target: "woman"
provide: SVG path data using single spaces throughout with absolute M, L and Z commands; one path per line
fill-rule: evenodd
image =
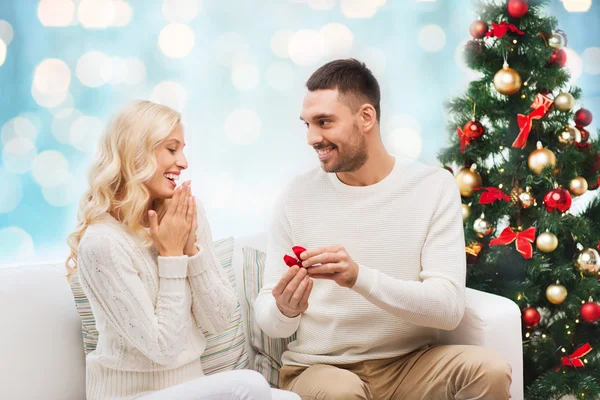
M 117 115 L 101 140 L 100 148 L 89 175 L 90 188 L 83 197 L 80 205 L 77 229 L 69 237 L 71 252 L 66 264 L 70 275 L 77 273 L 91 305 L 99 335 L 97 349 L 86 358 L 86 391 L 88 400 L 121 399 L 300 399 L 294 393 L 270 389 L 265 379 L 255 371 L 233 371 L 204 377 L 200 357 L 207 345 L 201 329 L 214 333 L 222 331 L 228 324 L 236 306 L 236 296 L 216 257 L 209 224 L 201 205 L 197 206 L 188 181 L 177 187 L 178 175 L 189 166 L 183 153 L 184 137 L 180 114 L 167 107 L 146 101 L 137 101 Z

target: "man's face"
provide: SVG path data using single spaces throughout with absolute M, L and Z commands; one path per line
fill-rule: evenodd
M 350 172 L 355 171 L 364 165 L 368 158 L 365 137 L 359 127 L 359 114 L 351 109 L 343 97 L 340 98 L 337 90 L 318 90 L 316 91 L 308 91 L 305 97 L 300 118 L 304 121 L 308 129 L 307 134 L 308 144 L 316 150 L 323 170 L 330 173 L 339 172 Z

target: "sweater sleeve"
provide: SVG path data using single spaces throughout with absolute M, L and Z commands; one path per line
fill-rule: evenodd
M 287 338 L 294 334 L 299 326 L 301 315 L 290 318 L 281 313 L 272 294 L 272 290 L 288 268 L 282 260 L 283 254 L 290 253 L 293 245 L 290 223 L 285 212 L 285 192 L 284 190 L 275 205 L 271 226 L 269 233 L 262 287 L 255 302 L 254 311 L 256 320 L 261 329 L 269 336 L 273 338 Z
M 464 239 L 461 204 L 459 190 L 453 178 L 444 172 L 445 178 L 441 185 L 436 209 L 429 223 L 429 229 L 421 253 L 421 281 L 406 281 L 393 278 L 374 268 L 360 265 L 357 281 L 352 289 L 377 306 L 415 325 L 453 331 L 458 326 L 464 314 L 465 302 L 466 259 L 464 253 L 465 243 Z
M 121 336 L 152 361 L 160 365 L 167 365 L 175 361 L 184 344 L 184 337 L 187 333 L 186 324 L 190 311 L 184 307 L 187 264 L 187 256 L 169 257 L 158 257 L 159 286 L 156 305 L 154 305 L 129 256 L 120 243 L 109 235 L 89 235 L 84 237 L 79 246 L 78 266 L 82 286 L 96 312 L 102 312 Z
M 237 297 L 228 278 L 222 268 L 216 253 L 212 239 L 211 229 L 202 204 L 197 201 L 198 217 L 197 245 L 200 251 L 189 259 L 188 280 L 189 280 L 192 294 L 192 312 L 197 325 L 200 329 L 204 329 L 210 333 L 220 333 L 227 327 L 237 306 Z

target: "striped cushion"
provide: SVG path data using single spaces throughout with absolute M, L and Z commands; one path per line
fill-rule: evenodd
M 82 321 L 82 330 L 84 349 L 86 355 L 95 350 L 98 338 L 98 332 L 96 329 L 95 319 L 92 313 L 90 304 L 81 286 L 78 274 L 76 274 L 71 277 L 70 284 L 78 312 Z
M 248 367 L 248 358 L 245 343 L 244 329 L 239 301 L 238 301 L 235 311 L 227 328 L 219 334 L 214 335 L 203 332 L 206 338 L 206 348 L 201 357 L 203 369 L 206 375 L 238 369 L 243 369 Z M 232 263 L 232 259 L 234 243 L 234 238 L 230 237 L 214 242 L 216 253 L 230 281 L 235 292 L 237 293 L 235 277 L 235 272 Z
M 239 302 L 238 303 L 229 325 L 222 334 L 210 335 L 204 332 L 206 339 L 206 348 L 201 358 L 204 374 L 209 375 L 215 373 L 248 367 L 248 358 L 245 346 L 245 340 Z M 77 274 L 71 278 L 71 288 L 79 315 L 82 321 L 82 329 L 84 348 L 86 355 L 95 350 L 98 338 L 95 322 L 88 299 L 82 289 Z M 216 253 L 234 289 L 236 285 L 234 269 L 232 265 L 232 259 L 234 239 L 230 237 L 214 242 Z
M 279 388 L 279 371 L 282 365 L 281 358 L 289 343 L 295 340 L 295 334 L 289 338 L 281 339 L 274 339 L 264 334 L 256 322 L 254 316 L 254 303 L 262 285 L 262 280 L 266 256 L 265 253 L 248 246 L 242 248 L 244 260 L 243 269 L 244 277 L 243 281 L 245 294 L 248 305 L 248 322 L 250 333 L 250 340 L 251 344 L 257 351 L 252 369 L 258 371 L 265 377 L 272 387 Z

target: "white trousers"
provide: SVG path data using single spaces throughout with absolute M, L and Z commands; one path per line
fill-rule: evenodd
M 299 396 L 292 392 L 275 389 L 271 389 L 264 377 L 258 372 L 250 370 L 236 370 L 216 374 L 200 378 L 159 391 L 139 397 L 136 399 L 151 400 L 270 400 L 300 400 Z

